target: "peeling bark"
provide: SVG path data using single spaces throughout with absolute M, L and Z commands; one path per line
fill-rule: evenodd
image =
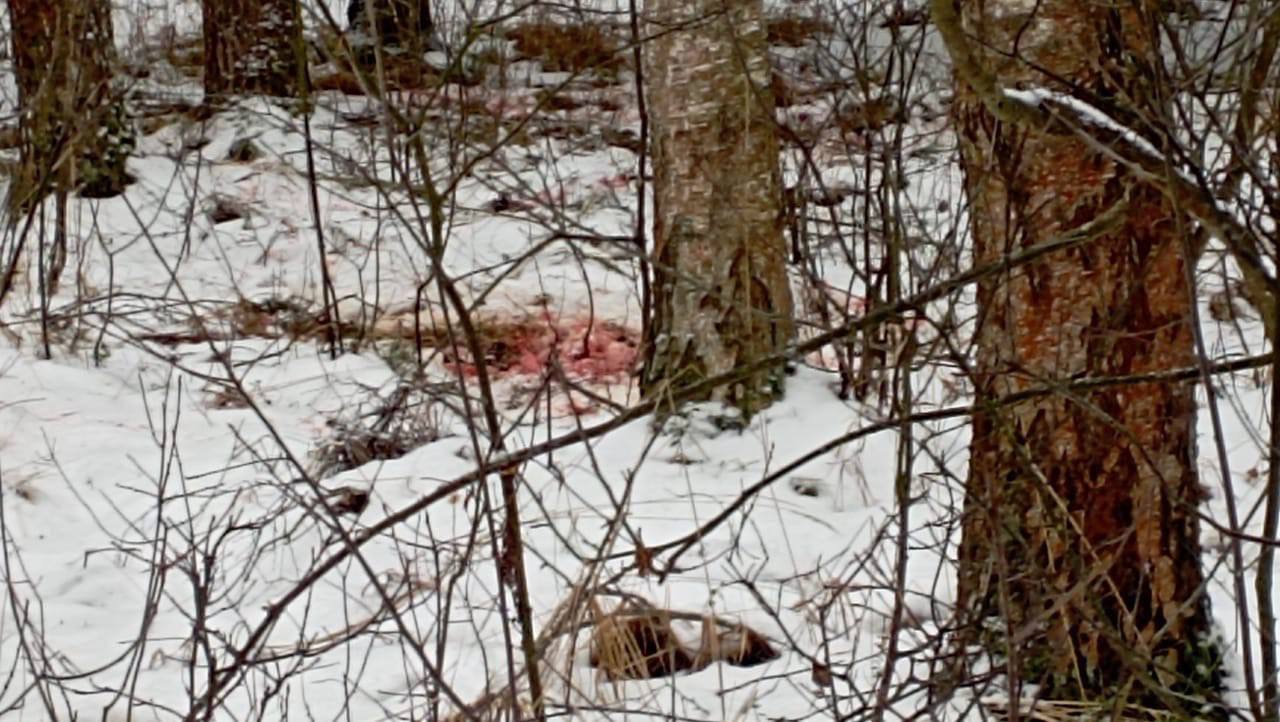
M 794 334 L 781 211 L 781 188 L 762 3 L 758 0 L 652 0 L 648 7 L 648 32 L 657 35 L 645 48 L 645 76 L 654 165 L 653 295 L 654 307 L 642 387 L 648 396 L 725 372 L 783 350 Z M 778 364 L 711 393 L 711 397 L 751 414 L 781 393 L 783 369 Z
M 1022 682 L 1039 684 L 1045 697 L 1111 698 L 1121 691 L 1137 700 L 1187 712 L 1187 702 L 1170 692 L 1207 694 L 1216 682 L 1216 653 L 1208 643 L 1208 608 L 1203 594 L 1197 510 L 1202 494 L 1195 472 L 1195 403 L 1191 384 L 1143 384 L 1049 397 L 975 415 L 960 561 L 960 608 L 976 624 L 999 614 L 1008 625 L 979 641 L 1007 656 Z M 1080 227 L 1123 203 L 1125 222 L 1093 241 L 980 283 L 975 382 L 980 404 L 1051 380 L 1135 374 L 1195 365 L 1184 236 L 1191 224 L 1160 192 L 1078 138 L 999 121 L 972 88 L 960 87 L 955 104 L 978 266 Z M 1087 93 L 1091 101 L 1132 127 L 1162 114 L 1143 59 L 1154 57 L 1148 18 L 1138 10 L 1062 0 L 1031 4 L 1007 1 L 965 5 L 966 31 L 991 45 L 981 58 L 1008 87 L 1020 84 Z M 1035 65 L 1071 83 L 1069 87 L 1031 69 Z

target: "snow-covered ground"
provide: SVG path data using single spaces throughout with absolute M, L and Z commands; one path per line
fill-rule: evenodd
M 581 107 L 545 110 L 538 85 L 563 80 L 526 63 L 520 84 L 403 92 L 394 101 L 419 110 L 436 191 L 446 190 L 434 232 L 422 178 L 394 171 L 383 109 L 366 98 L 322 91 L 305 135 L 296 109 L 254 97 L 205 119 L 183 111 L 154 124 L 129 164 L 138 181 L 119 199 L 71 201 L 72 254 L 44 325 L 35 273 L 26 273 L 0 313 L 0 718 L 22 720 L 499 718 L 501 709 L 468 707 L 526 674 L 503 521 L 500 473 L 477 479 L 477 461 L 499 455 L 485 418 L 474 357 L 446 341 L 459 318 L 438 282 L 450 279 L 486 339 L 503 450 L 543 449 L 515 464 L 530 603 L 548 712 L 584 718 L 754 719 L 933 714 L 927 692 L 953 595 L 951 565 L 968 436 L 963 413 L 916 424 L 904 599 L 894 624 L 899 506 L 894 502 L 899 430 L 873 396 L 866 404 L 838 399 L 830 354 L 801 358 L 784 399 L 740 428 L 717 407 L 696 405 L 656 426 L 650 414 L 632 414 L 640 297 L 632 242 L 638 200 L 635 155 L 607 132 L 639 133 L 625 70 L 612 86 L 569 85 Z M 717 661 L 698 671 L 644 680 L 612 680 L 591 662 L 590 624 L 624 601 L 674 611 L 676 631 L 696 646 L 708 617 L 743 623 L 769 638 L 777 658 L 747 668 Z M 950 259 L 929 242 L 964 226 L 959 181 L 934 95 L 911 107 L 902 193 L 920 243 L 904 278 L 906 295 L 937 282 Z M 1261 374 L 1222 377 L 1224 420 L 1236 495 L 1256 534 L 1265 476 L 1266 391 Z M 862 162 L 876 140 L 875 129 L 834 136 L 814 147 L 827 189 L 871 188 L 883 175 Z M 130 1 L 116 36 L 147 38 L 146 26 L 198 30 L 198 3 Z M 1216 617 L 1229 643 L 1239 639 L 1223 533 L 1208 528 L 1204 544 Z M 915 372 L 916 411 L 963 407 L 966 389 L 948 367 L 930 365 Z M 864 288 L 836 247 L 825 248 L 814 263 L 852 313 Z M 158 63 L 138 88 L 154 97 L 199 99 L 198 83 Z M 1215 490 L 1205 513 L 1227 525 L 1207 413 L 1201 417 L 1203 482 Z M 346 348 L 334 359 L 324 338 L 321 262 L 332 279 Z M 783 122 L 819 128 L 839 102 L 820 99 L 779 111 Z M 858 234 L 856 214 L 818 209 L 812 232 Z M 1204 314 L 1219 358 L 1245 351 Z M 892 675 L 882 669 L 892 634 L 901 653 Z M 777 48 L 781 60 L 805 68 L 804 50 Z M 804 177 L 798 156 L 787 157 L 790 183 Z

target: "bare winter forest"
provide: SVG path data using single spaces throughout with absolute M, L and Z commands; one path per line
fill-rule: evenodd
M 562 719 L 757 722 L 951 720 L 1280 720 L 1276 555 L 1280 542 L 1280 75 L 1280 3 L 1257 0 L 3 0 L 0 34 L 0 721 L 286 720 L 491 722 Z

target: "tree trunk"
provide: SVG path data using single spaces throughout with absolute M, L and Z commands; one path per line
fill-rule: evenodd
M 204 85 L 206 97 L 215 98 L 238 94 L 258 94 L 282 97 L 295 96 L 299 87 L 299 58 L 294 44 L 298 31 L 297 0 L 203 0 L 203 30 L 205 49 L 205 70 Z
M 1122 204 L 1118 225 L 1084 244 L 979 284 L 975 377 L 978 404 L 988 409 L 975 415 L 960 561 L 959 599 L 961 612 L 986 631 L 979 640 L 1010 662 L 1015 684 L 1036 683 L 1045 697 L 1140 701 L 1180 710 L 1194 705 L 1169 693 L 1210 694 L 1219 674 L 1202 586 L 1197 510 L 1202 495 L 1195 469 L 1195 403 L 1191 384 L 1135 384 L 1078 394 L 1065 393 L 1001 408 L 1003 396 L 1051 381 L 1136 374 L 1195 365 L 1185 239 L 1190 224 L 1159 192 L 1071 134 L 1054 135 L 997 122 L 969 88 L 959 88 L 955 106 L 978 265 L 1082 227 Z M 990 1 L 965 4 L 966 31 L 991 46 L 982 56 L 1006 87 L 1039 87 L 1079 93 L 1131 128 L 1164 117 L 1150 66 L 1154 17 L 1124 6 L 1056 0 L 1032 3 Z
M 782 227 L 780 173 L 761 0 L 651 0 L 648 6 L 649 32 L 656 34 L 645 49 L 645 78 L 654 167 L 653 310 L 642 388 L 650 396 L 735 369 L 783 350 L 794 334 L 791 296 L 785 264 L 787 250 Z M 783 364 L 779 361 L 707 396 L 728 403 L 748 414 L 766 405 L 783 390 Z
M 362 32 L 374 37 L 385 47 L 401 47 L 412 53 L 421 53 L 429 48 L 433 25 L 429 0 L 369 0 L 350 0 L 347 9 L 350 30 Z M 374 20 L 374 33 L 369 32 L 371 14 Z
M 121 99 L 112 93 L 111 80 L 115 57 L 109 3 L 105 0 L 9 0 L 15 73 L 18 86 L 22 143 L 22 182 L 15 183 L 10 206 L 16 210 L 29 209 L 49 192 L 63 194 L 78 189 L 85 196 L 106 197 L 118 194 L 131 180 L 124 165 L 134 145 L 133 131 Z

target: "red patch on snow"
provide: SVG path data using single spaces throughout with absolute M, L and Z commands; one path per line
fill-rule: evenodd
M 520 320 L 489 322 L 483 324 L 484 354 L 489 374 L 496 378 L 511 376 L 541 376 L 548 373 L 553 363 L 559 366 L 569 378 L 590 383 L 607 384 L 626 380 L 635 365 L 639 345 L 637 333 L 614 322 L 594 320 L 588 318 L 562 319 L 543 313 Z M 445 362 L 447 367 L 466 378 L 472 378 L 477 374 L 476 362 L 462 349 L 456 358 L 452 349 L 445 349 Z

